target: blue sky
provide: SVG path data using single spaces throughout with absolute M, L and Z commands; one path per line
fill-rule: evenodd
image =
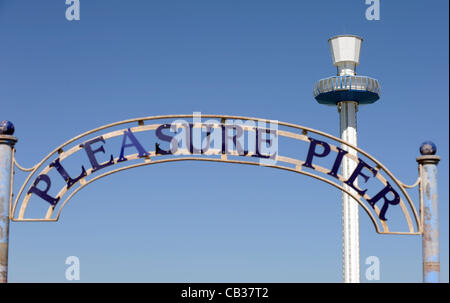
M 411 185 L 417 178 L 416 158 L 420 144 L 427 139 L 435 142 L 442 160 L 439 166 L 441 261 L 441 280 L 448 283 L 448 179 L 449 175 L 448 1 L 381 1 L 381 21 L 365 20 L 366 5 L 363 0 L 342 1 L 192 0 L 155 1 L 81 0 L 81 21 L 65 20 L 65 0 L 26 1 L 0 0 L 0 119 L 14 121 L 18 138 L 17 159 L 21 165 L 31 167 L 55 147 L 82 132 L 112 122 L 143 116 L 192 113 L 241 115 L 274 119 L 311 127 L 339 136 L 339 118 L 336 108 L 318 105 L 311 94 L 315 81 L 335 74 L 326 40 L 335 34 L 355 34 L 364 37 L 358 73 L 378 79 L 382 86 L 382 97 L 377 103 L 358 108 L 358 145 L 381 161 L 403 182 Z M 340 191 L 306 176 L 260 167 L 185 162 L 144 167 L 113 175 L 83 189 L 68 205 L 58 223 L 11 223 L 9 278 L 11 282 L 65 282 L 66 256 L 79 256 L 82 282 L 341 282 L 341 220 Z M 376 234 L 367 216 L 361 212 L 361 281 L 365 282 L 365 259 L 369 256 L 378 256 L 381 263 L 381 282 L 421 282 L 421 240 L 419 236 L 389 236 Z M 17 171 L 15 192 L 24 175 Z M 410 195 L 418 198 L 415 188 Z

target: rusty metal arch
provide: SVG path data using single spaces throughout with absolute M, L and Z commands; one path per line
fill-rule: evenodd
M 13 163 L 19 169 L 30 173 L 29 174 L 19 191 L 13 204 L 12 195 L 10 201 L 10 220 L 15 221 L 57 221 L 61 215 L 61 211 L 70 199 L 80 190 L 89 184 L 101 178 L 114 173 L 136 167 L 169 162 L 186 161 L 195 161 L 218 162 L 253 165 L 258 165 L 260 163 L 227 159 L 227 155 L 223 155 L 219 158 L 181 157 L 169 159 L 153 160 L 157 155 L 150 151 L 150 156 L 144 159 L 144 163 L 133 164 L 115 169 L 96 176 L 87 181 L 85 177 L 79 180 L 80 186 L 71 192 L 62 204 L 57 212 L 56 217 L 52 218 L 54 208 L 50 206 L 44 219 L 24 218 L 24 213 L 27 207 L 28 199 L 23 200 L 17 218 L 15 215 L 19 202 L 26 186 L 38 169 L 50 159 L 53 155 L 58 154 L 62 160 L 81 149 L 77 144 L 66 151 L 63 151 L 68 145 L 94 133 L 117 126 L 133 123 L 139 124 L 131 129 L 136 132 L 156 129 L 160 124 L 145 125 L 145 121 L 171 119 L 192 118 L 199 117 L 195 115 L 163 115 L 125 120 L 105 125 L 83 133 L 65 142 L 52 151 L 37 164 L 31 168 L 24 168 L 19 165 L 13 156 Z M 408 204 L 413 216 L 415 227 L 403 199 L 400 200 L 400 206 L 408 225 L 409 232 L 391 232 L 384 220 L 377 220 L 368 207 L 361 201 L 360 196 L 347 190 L 342 186 L 327 179 L 305 171 L 301 170 L 302 161 L 287 157 L 277 156 L 277 160 L 295 165 L 295 168 L 278 165 L 263 165 L 265 166 L 294 172 L 309 176 L 329 184 L 350 195 L 364 210 L 369 216 L 378 234 L 422 234 L 422 228 L 417 211 L 411 199 L 405 189 L 415 187 L 418 183 L 408 186 L 399 181 L 388 169 L 373 157 L 359 148 L 351 145 L 340 139 L 329 134 L 310 128 L 290 123 L 275 121 L 278 125 L 300 130 L 301 134 L 283 130 L 278 130 L 278 135 L 304 141 L 308 140 L 307 134 L 312 133 L 340 143 L 353 149 L 376 164 L 377 171 L 383 171 L 400 189 Z M 202 118 L 211 118 L 220 119 L 223 124 L 227 120 L 240 120 L 260 122 L 275 122 L 272 120 L 240 116 L 220 115 L 201 115 Z M 120 135 L 123 129 L 113 131 L 103 135 L 107 139 Z M 379 173 L 376 177 L 386 186 L 387 180 Z M 314 164 L 314 169 L 322 172 L 328 170 Z M 139 159 L 137 154 L 128 156 L 130 161 Z M 68 191 L 63 189 L 57 194 L 60 198 Z M 92 169 L 88 169 L 86 178 L 92 174 Z M 49 165 L 40 172 L 46 172 L 50 170 Z M 375 206 L 373 210 L 378 215 L 380 210 Z M 330 145 L 332 150 L 336 151 L 335 145 Z M 367 194 L 362 197 L 366 200 L 369 198 Z M 338 176 L 339 181 L 343 181 L 342 176 Z M 346 155 L 354 160 L 354 156 Z M 182 150 L 179 155 L 184 155 Z M 113 163 L 118 163 L 116 158 Z

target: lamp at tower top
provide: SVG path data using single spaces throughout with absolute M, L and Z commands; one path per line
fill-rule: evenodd
M 321 104 L 334 106 L 341 102 L 350 101 L 356 102 L 360 105 L 374 103 L 380 98 L 381 89 L 378 80 L 366 76 L 356 75 L 355 70 L 359 62 L 362 38 L 354 35 L 340 35 L 332 37 L 328 41 L 334 66 L 336 66 L 338 71 L 337 75 L 319 80 L 314 86 L 313 93 L 317 102 Z
M 338 76 L 349 75 L 355 75 L 355 69 L 359 62 L 361 46 L 363 40 L 361 37 L 353 35 L 340 35 L 330 38 L 328 41 L 330 47 L 333 63 L 333 65 L 337 67 L 338 71 Z

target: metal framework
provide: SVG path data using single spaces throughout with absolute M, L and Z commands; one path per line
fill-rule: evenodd
M 153 151 L 148 151 L 149 155 L 140 159 L 137 154 L 127 156 L 128 160 L 136 160 L 132 164 L 94 175 L 91 168 L 86 170 L 86 176 L 78 180 L 76 184 L 69 190 L 65 186 L 60 190 L 57 197 L 61 198 L 65 197 L 64 201 L 54 206 L 50 205 L 45 215 L 40 218 L 30 218 L 25 215 L 30 199 L 30 193 L 25 193 L 25 188 L 30 185 L 33 175 L 47 173 L 53 168 L 47 162 L 53 156 L 57 155 L 61 161 L 81 150 L 80 140 L 91 139 L 89 136 L 105 130 L 126 125 L 123 129 L 114 130 L 100 135 L 106 140 L 120 136 L 129 128 L 133 133 L 155 130 L 160 126 L 167 123 L 145 124 L 149 121 L 189 118 L 196 118 L 196 115 L 162 115 L 125 120 L 105 125 L 85 132 L 63 143 L 52 151 L 33 167 L 27 168 L 20 166 L 14 156 L 16 150 L 13 150 L 12 171 L 16 167 L 21 170 L 29 173 L 13 201 L 12 175 L 11 173 L 10 220 L 15 221 L 58 221 L 63 209 L 70 199 L 84 187 L 99 179 L 114 173 L 136 167 L 170 162 L 189 161 L 221 162 L 234 164 L 261 165 L 249 156 L 241 156 L 236 153 L 226 154 L 213 151 L 199 156 L 190 154 L 188 150 L 180 150 L 174 155 L 161 157 Z M 307 134 L 314 134 L 347 146 L 374 163 L 373 167 L 378 171 L 376 178 L 385 186 L 389 180 L 399 188 L 402 196 L 399 205 L 406 221 L 408 231 L 391 231 L 386 221 L 379 219 L 380 210 L 375 204 L 373 208 L 366 202 L 371 198 L 366 194 L 361 196 L 354 192 L 346 189 L 341 185 L 345 178 L 338 174 L 338 178 L 334 180 L 326 177 L 329 169 L 313 164 L 314 170 L 306 170 L 302 167 L 303 161 L 295 158 L 277 155 L 276 164 L 264 166 L 285 170 L 309 176 L 331 185 L 349 195 L 358 202 L 371 219 L 377 233 L 382 234 L 404 234 L 417 235 L 422 234 L 423 212 L 418 213 L 406 189 L 413 188 L 420 184 L 420 178 L 412 185 L 405 185 L 394 176 L 386 167 L 373 157 L 358 147 L 349 144 L 341 139 L 326 133 L 311 128 L 289 123 L 276 121 L 277 125 L 286 128 L 277 131 L 278 136 L 300 141 L 311 142 Z M 275 121 L 266 119 L 239 116 L 221 115 L 201 115 L 201 118 L 220 119 L 220 123 L 216 124 L 212 127 L 219 127 L 229 120 L 238 120 L 270 123 Z M 357 162 L 358 157 L 349 153 L 344 156 Z M 255 131 L 255 128 L 243 125 L 245 131 Z M 331 151 L 338 152 L 338 147 L 330 144 Z M 420 210 L 423 206 L 422 195 L 420 191 Z M 194 124 L 193 127 L 202 127 L 202 124 Z M 118 158 L 114 158 L 114 164 L 118 164 Z M 318 175 L 313 172 L 323 173 L 324 176 Z M 419 176 L 421 174 L 419 166 Z

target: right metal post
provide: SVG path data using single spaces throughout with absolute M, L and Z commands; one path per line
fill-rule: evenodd
M 439 283 L 440 279 L 439 235 L 438 208 L 437 173 L 437 164 L 441 161 L 439 157 L 435 155 L 436 151 L 436 147 L 433 143 L 428 141 L 422 144 L 420 150 L 422 156 L 418 157 L 417 161 L 419 165 L 420 183 L 420 202 L 422 225 L 422 246 L 423 268 L 423 283 Z

